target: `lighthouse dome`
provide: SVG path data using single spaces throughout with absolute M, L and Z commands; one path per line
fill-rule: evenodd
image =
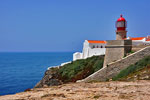
M 120 22 L 118 21 L 124 21 L 125 22 L 126 21 L 125 18 L 122 17 L 122 14 L 121 14 L 119 19 L 116 21 Z
M 124 20 L 126 19 L 122 17 L 122 16 L 121 14 L 119 19 L 117 19 L 116 24 L 117 31 L 118 30 L 126 30 L 127 24 L 126 20 Z

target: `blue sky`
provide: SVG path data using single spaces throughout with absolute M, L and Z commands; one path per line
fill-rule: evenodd
M 124 18 L 125 17 L 128 23 L 127 24 L 128 36 L 143 36 L 150 35 L 150 1 L 148 0 L 0 0 L 0 52 L 54 52 L 81 51 L 82 49 L 83 43 L 85 39 L 94 40 L 111 40 L 115 39 L 115 22 L 119 17 L 122 13 Z

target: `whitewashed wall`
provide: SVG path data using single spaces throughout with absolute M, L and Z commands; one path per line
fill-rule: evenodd
M 138 40 L 132 40 L 132 45 L 136 45 L 134 46 L 140 45 L 144 43 L 144 41 Z
M 104 55 L 105 54 L 105 50 L 107 49 L 103 48 L 95 48 L 93 49 L 89 49 L 89 53 L 88 57 L 90 57 L 96 55 Z
M 104 55 L 105 53 L 105 48 L 106 44 L 98 43 L 90 43 L 89 46 L 89 50 L 88 57 L 90 57 L 96 55 Z
M 83 44 L 83 52 L 82 50 L 83 55 L 83 59 L 87 58 L 89 53 L 89 47 L 90 49 L 89 44 L 89 43 L 86 39 L 85 42 Z
M 82 55 L 84 54 L 81 54 L 83 53 L 77 52 L 73 54 L 73 61 L 74 61 L 78 59 L 83 59 Z
M 97 43 L 89 43 L 86 39 L 85 42 L 83 44 L 83 49 L 82 53 L 78 52 L 74 53 L 73 55 L 73 59 L 74 61 L 78 59 L 85 59 L 92 56 L 97 55 L 104 55 L 105 53 L 105 45 L 107 44 Z
M 145 40 L 144 45 L 150 45 L 150 41 L 146 41 Z

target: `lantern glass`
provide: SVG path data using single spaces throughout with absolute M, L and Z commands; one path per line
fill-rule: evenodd
M 126 27 L 126 22 L 122 21 L 120 21 L 116 23 L 116 27 Z

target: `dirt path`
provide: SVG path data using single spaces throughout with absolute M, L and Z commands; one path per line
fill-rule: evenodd
M 18 93 L 14 95 L 12 95 L 0 96 L 0 100 L 40 100 L 150 100 L 150 81 L 146 80 L 141 81 L 131 82 L 107 82 L 89 83 L 74 83 L 66 84 L 58 86 L 55 86 L 47 88 L 40 88 L 34 89 L 30 91 L 26 92 Z

